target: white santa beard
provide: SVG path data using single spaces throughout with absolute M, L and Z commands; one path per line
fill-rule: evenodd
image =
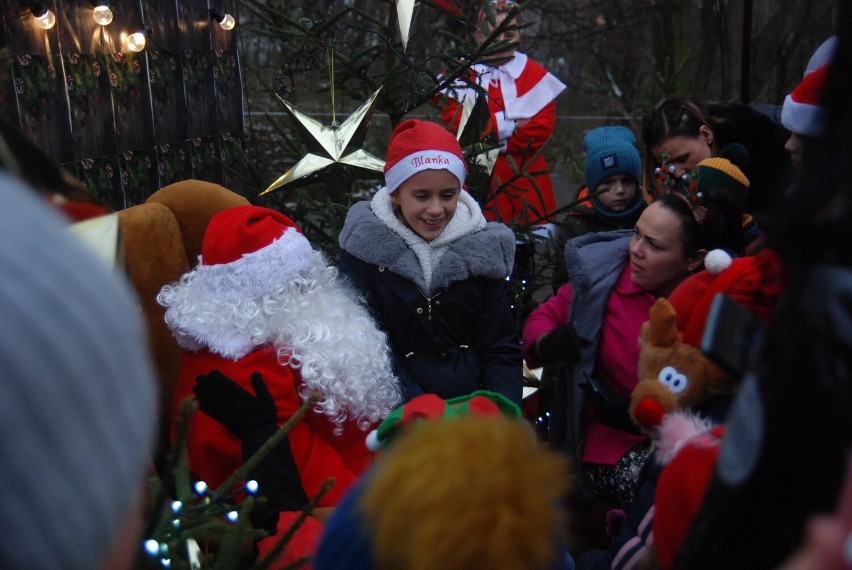
M 279 308 L 274 299 L 266 306 L 273 311 L 270 317 L 270 331 L 278 331 L 269 339 L 278 351 L 279 359 L 298 369 L 305 385 L 300 396 L 307 398 L 312 390 L 322 394 L 317 406 L 325 414 L 338 422 L 355 419 L 363 430 L 387 416 L 401 401 L 399 383 L 393 374 L 386 333 L 378 329 L 364 305 L 356 301 L 358 295 L 337 279 L 335 270 L 329 279 L 312 283 L 299 303 L 290 302 Z
M 297 277 L 273 287 L 263 295 L 243 298 L 236 292 L 214 294 L 206 287 L 202 296 L 191 277 L 164 289 L 160 295 L 161 303 L 168 307 L 166 319 L 181 346 L 188 350 L 208 349 L 234 361 L 264 345 L 273 345 L 282 364 L 299 370 L 303 383 L 300 395 L 305 400 L 315 390 L 321 397 L 314 409 L 336 422 L 338 433 L 345 421 L 356 421 L 363 430 L 386 417 L 401 401 L 399 385 L 393 374 L 386 335 L 380 331 L 356 293 L 338 279 L 336 269 L 328 265 L 321 253 L 315 251 L 313 260 Z

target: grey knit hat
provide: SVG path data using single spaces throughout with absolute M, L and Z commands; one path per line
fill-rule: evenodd
M 4 509 L 0 530 L 0 568 L 98 568 L 140 498 L 149 469 L 157 420 L 154 377 L 140 316 L 129 286 L 118 274 L 112 274 L 66 230 L 64 221 L 39 200 L 36 193 L 8 175 L 0 173 L 0 392 L 0 504 Z

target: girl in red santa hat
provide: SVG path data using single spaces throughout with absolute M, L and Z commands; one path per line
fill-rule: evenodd
M 198 266 L 161 290 L 157 300 L 167 308 L 165 319 L 184 351 L 179 381 L 173 399 L 173 413 L 177 413 L 182 401 L 203 386 L 208 399 L 200 398 L 202 411 L 191 416 L 187 439 L 187 454 L 191 474 L 214 488 L 226 481 L 243 463 L 246 439 L 260 421 L 244 411 L 254 401 L 273 400 L 278 424 L 284 424 L 314 392 L 319 395 L 318 401 L 272 453 L 277 473 L 274 484 L 276 510 L 296 513 L 318 494 L 326 479 L 334 478 L 334 486 L 319 500 L 317 513 L 334 506 L 353 481 L 366 469 L 372 457 L 364 442 L 369 431 L 402 401 L 392 367 L 385 334 L 378 329 L 369 314 L 318 251 L 314 250 L 293 221 L 277 211 L 249 205 L 224 210 L 212 218 L 205 234 Z M 303 526 L 308 552 L 318 532 L 316 524 Z M 231 387 L 231 400 L 223 403 L 222 390 Z M 211 407 L 217 401 L 210 391 L 218 391 L 219 407 Z
M 388 333 L 398 374 L 406 400 L 424 393 L 433 393 L 445 399 L 465 395 L 479 389 L 494 390 L 520 405 L 523 385 L 521 351 L 516 327 L 507 294 L 506 279 L 513 267 L 515 240 L 512 231 L 502 224 L 486 221 L 476 201 L 465 191 L 466 165 L 458 142 L 448 130 L 431 121 L 407 120 L 394 129 L 384 170 L 386 185 L 369 201 L 357 202 L 349 211 L 340 237 L 341 253 L 339 268 L 363 292 L 381 328 Z

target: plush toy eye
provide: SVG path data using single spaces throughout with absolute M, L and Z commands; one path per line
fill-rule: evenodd
M 672 366 L 665 366 L 660 372 L 658 376 L 659 381 L 662 383 L 674 393 L 678 394 L 684 391 L 688 385 L 688 381 L 687 377 Z

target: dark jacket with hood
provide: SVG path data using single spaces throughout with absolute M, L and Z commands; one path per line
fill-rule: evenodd
M 589 233 L 604 232 L 625 229 L 632 229 L 646 206 L 644 193 L 638 187 L 633 202 L 629 208 L 622 212 L 615 212 L 608 209 L 595 198 L 589 196 L 590 192 L 587 187 L 583 187 L 578 194 L 577 200 L 587 199 L 568 212 L 563 221 L 559 222 L 555 238 L 557 252 L 563 252 L 565 245 L 569 240 Z M 561 286 L 571 280 L 563 255 L 556 255 L 554 261 L 554 267 L 551 281 L 554 292 Z
M 516 325 L 507 295 L 506 277 L 512 272 L 515 236 L 505 225 L 485 221 L 476 202 L 463 191 L 455 215 L 440 236 L 431 242 L 426 242 L 395 217 L 387 190 L 383 187 L 372 201 L 356 203 L 349 211 L 340 237 L 341 253 L 339 268 L 366 298 L 379 327 L 388 334 L 398 376 L 407 400 L 424 393 L 434 393 L 443 398 L 452 398 L 483 388 L 502 394 L 520 405 L 522 397 L 522 354 Z

